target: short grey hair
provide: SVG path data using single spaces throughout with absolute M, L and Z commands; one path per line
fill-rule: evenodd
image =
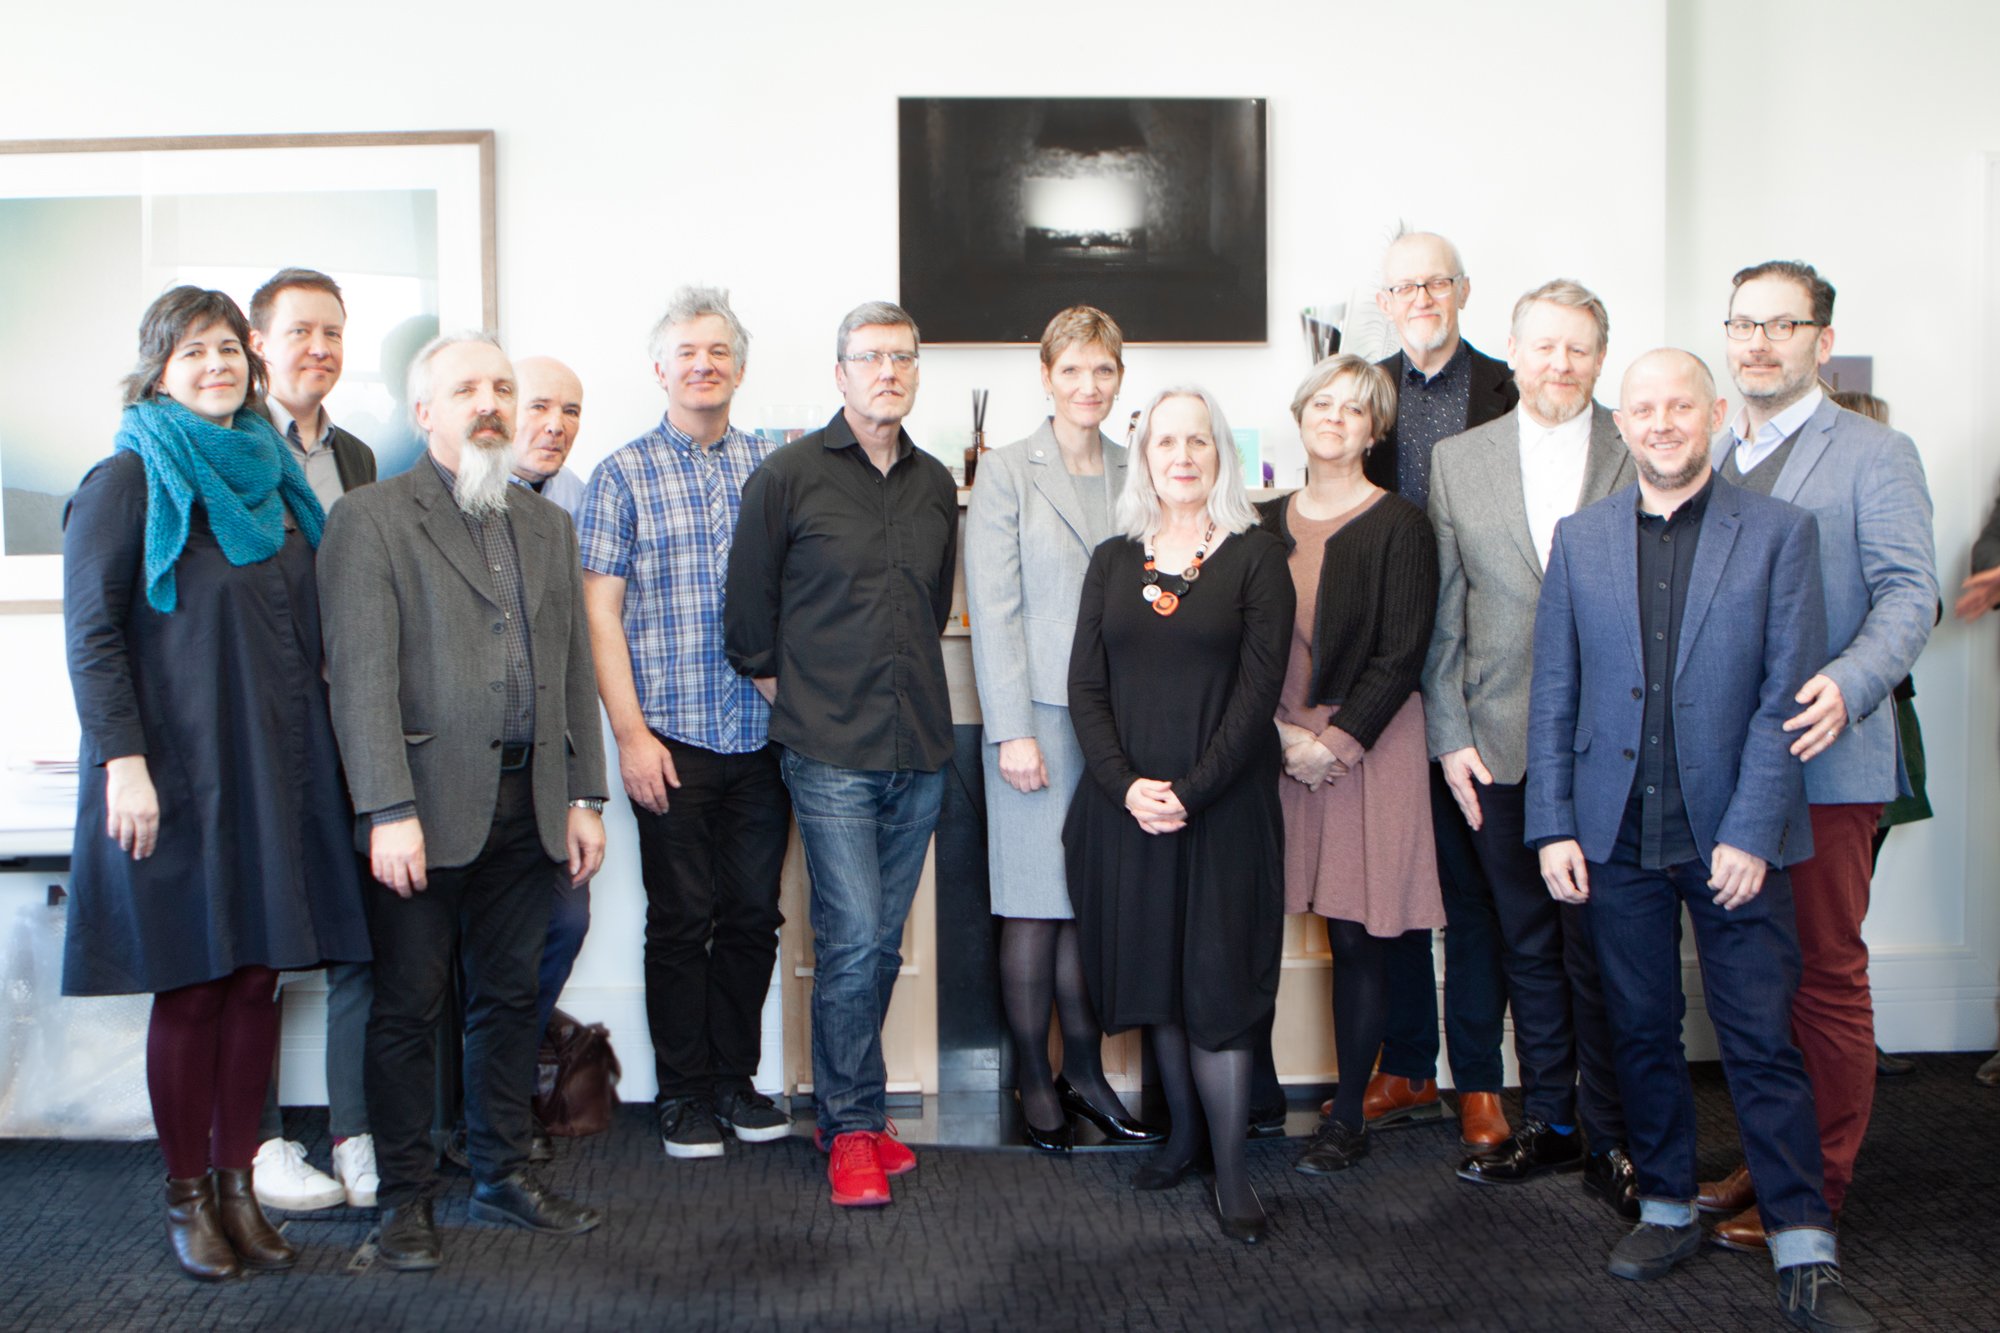
M 431 364 L 439 353 L 451 346 L 464 343 L 485 343 L 505 352 L 497 333 L 487 330 L 464 329 L 440 334 L 424 344 L 411 360 L 407 373 L 406 388 L 411 424 L 420 436 L 425 432 L 417 416 L 418 406 L 429 401 Z
M 673 326 L 711 315 L 721 318 L 729 328 L 732 355 L 739 368 L 746 363 L 750 335 L 730 306 L 728 289 L 685 284 L 672 294 L 665 309 L 649 334 L 648 351 L 654 365 L 662 364 L 668 351 L 667 336 Z
M 1606 307 L 1598 296 L 1578 282 L 1564 277 L 1549 281 L 1523 295 L 1514 306 L 1510 326 L 1510 334 L 1518 339 L 1523 322 L 1534 303 L 1543 302 L 1585 311 L 1593 318 L 1598 330 L 1598 351 L 1603 352 L 1608 346 L 1609 319 Z
M 1234 437 L 1219 403 L 1209 391 L 1196 385 L 1165 388 L 1154 396 L 1143 411 L 1134 452 L 1127 469 L 1127 481 L 1117 500 L 1114 522 L 1128 539 L 1148 541 L 1159 529 L 1162 512 L 1146 458 L 1156 409 L 1169 398 L 1186 397 L 1201 400 L 1207 412 L 1218 455 L 1218 476 L 1206 503 L 1207 516 L 1224 532 L 1235 535 L 1258 525 L 1258 516 L 1248 498 L 1242 472 L 1242 462 Z
M 916 322 L 903 308 L 890 302 L 872 301 L 857 306 L 844 317 L 837 332 L 836 347 L 836 362 L 844 360 L 850 336 L 857 329 L 868 326 L 894 326 L 907 327 L 911 332 L 913 341 L 920 345 L 921 339 Z

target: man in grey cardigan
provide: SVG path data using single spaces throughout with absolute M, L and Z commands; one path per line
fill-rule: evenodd
M 528 1172 L 538 964 L 560 877 L 580 884 L 596 871 L 603 857 L 604 760 L 575 533 L 557 507 L 509 481 L 516 387 L 510 361 L 490 334 L 440 337 L 420 352 L 410 370 L 412 410 L 429 452 L 406 474 L 349 495 L 331 514 L 318 562 L 334 723 L 358 819 L 357 840 L 378 883 L 367 899 L 377 981 L 366 1056 L 367 1094 L 381 1180 L 380 1258 L 391 1269 L 435 1269 L 442 1247 L 432 1214 L 437 1165 L 429 1141 L 435 1071 L 435 1019 L 458 949 L 465 973 L 468 1150 L 475 1182 L 469 1213 L 475 1219 L 570 1235 L 596 1227 L 601 1215 L 554 1194 Z

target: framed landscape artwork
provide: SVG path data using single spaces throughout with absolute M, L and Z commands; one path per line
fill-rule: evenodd
M 1262 343 L 1267 341 L 1266 102 L 1262 99 L 1180 99 L 904 98 L 899 105 L 901 299 L 930 343 L 1035 343 L 1054 312 L 1079 301 L 1106 309 L 1133 342 Z
M 326 404 L 331 418 L 375 447 L 384 475 L 404 469 L 418 454 L 402 383 L 413 353 L 442 327 L 492 327 L 496 322 L 492 131 L 0 142 L 0 366 L 5 366 L 6 392 L 0 394 L 0 608 L 21 609 L 60 602 L 60 523 L 64 504 L 85 470 L 110 453 L 120 414 L 119 381 L 134 365 L 139 317 L 161 291 L 185 283 L 225 290 L 247 309 L 253 290 L 280 267 L 297 266 L 325 271 L 342 286 L 348 315 L 342 380 Z

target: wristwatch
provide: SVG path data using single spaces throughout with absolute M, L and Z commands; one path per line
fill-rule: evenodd
M 605 807 L 606 801 L 602 798 L 577 798 L 568 802 L 569 808 L 587 810 L 601 815 Z

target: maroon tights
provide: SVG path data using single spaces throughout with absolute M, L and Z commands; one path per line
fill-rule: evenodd
M 261 1114 L 279 1031 L 280 1012 L 275 1000 L 276 971 L 252 965 L 223 978 L 156 994 L 148 1033 L 147 1072 L 149 1091 L 160 1144 L 170 1178 L 203 1176 L 211 1169 L 249 1169 L 259 1143 Z

